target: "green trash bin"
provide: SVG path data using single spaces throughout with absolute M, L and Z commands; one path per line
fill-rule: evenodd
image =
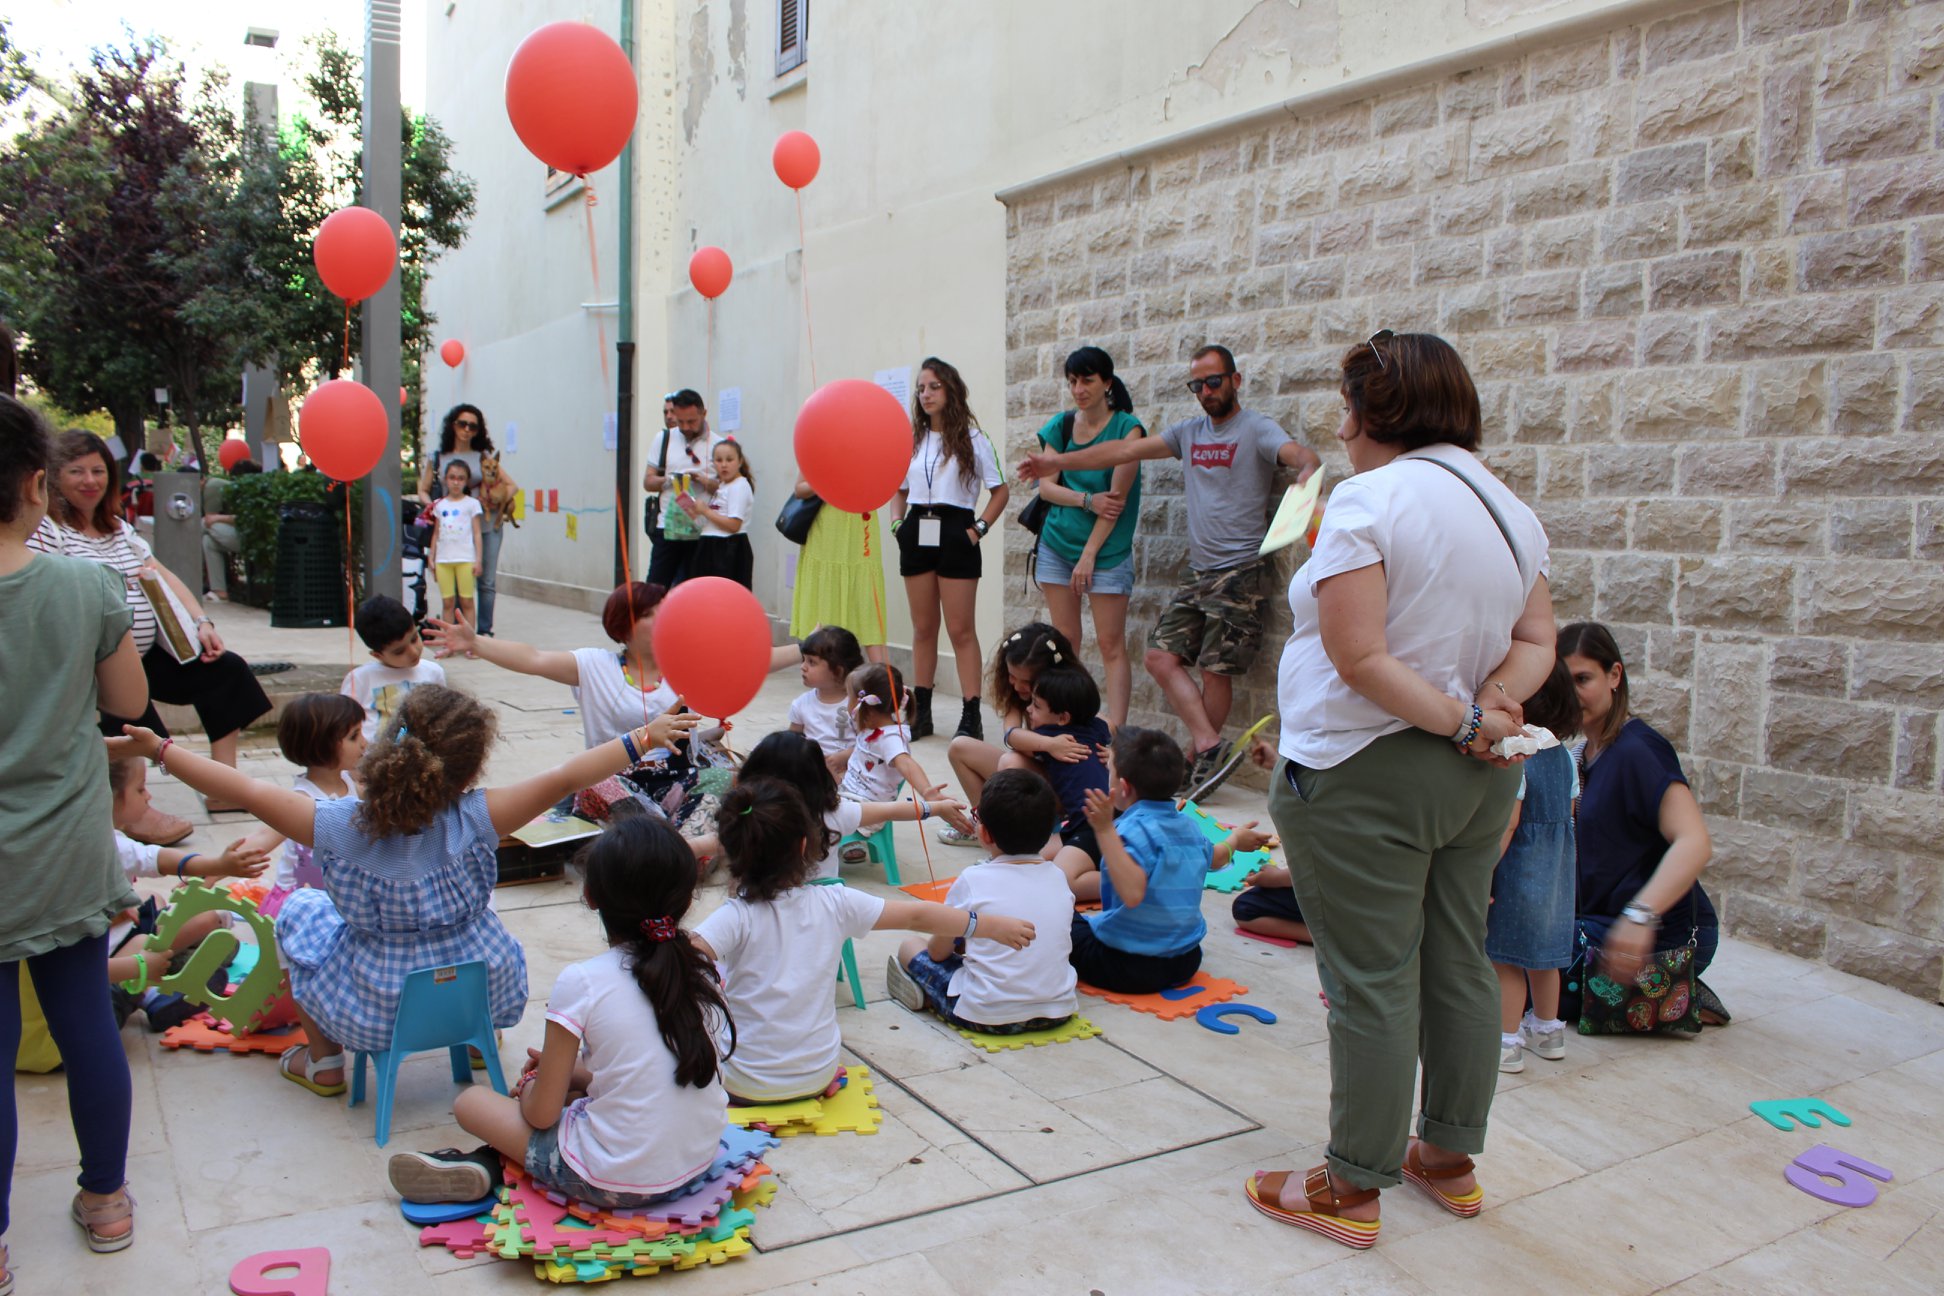
M 279 509 L 278 547 L 271 624 L 277 628 L 326 628 L 346 625 L 342 539 L 333 514 L 320 504 L 299 501 L 286 504 Z

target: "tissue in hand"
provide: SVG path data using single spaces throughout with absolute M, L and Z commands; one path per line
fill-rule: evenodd
M 1529 757 L 1542 750 L 1558 746 L 1559 739 L 1547 729 L 1532 725 L 1524 725 L 1522 734 L 1512 735 L 1502 739 L 1491 748 L 1492 753 L 1502 758 Z

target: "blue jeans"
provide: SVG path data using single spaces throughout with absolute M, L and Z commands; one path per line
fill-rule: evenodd
M 955 1012 L 958 996 L 951 995 L 947 988 L 952 975 L 963 963 L 962 955 L 952 955 L 941 961 L 932 959 L 926 951 L 920 950 L 907 965 L 907 970 L 915 982 L 924 990 L 932 1008 L 951 1025 L 975 1032 L 996 1035 L 1011 1035 L 1046 1029 L 1055 1029 L 1069 1018 L 1035 1018 L 1019 1022 L 995 1025 L 972 1022 L 958 1017 Z
M 116 1025 L 107 979 L 107 938 L 105 933 L 25 959 L 51 1035 L 61 1054 L 67 1081 L 71 1119 L 82 1159 L 78 1186 L 94 1194 L 112 1194 L 124 1185 L 131 1118 L 132 1088 L 127 1060 Z M 18 1052 L 22 1026 L 18 978 L 21 962 L 0 963 L 0 1054 L 11 1062 Z M 0 1237 L 9 1227 L 9 1198 L 18 1145 L 18 1118 L 11 1081 L 7 1098 L 0 1106 L 0 1197 Z
M 497 567 L 504 535 L 504 526 L 482 530 L 481 572 L 476 582 L 477 600 L 476 614 L 477 618 L 476 629 L 481 634 L 493 633 Z
M 606 1210 L 636 1210 L 679 1195 L 688 1190 L 706 1174 L 667 1192 L 647 1195 L 607 1190 L 587 1182 L 566 1161 L 559 1146 L 560 1125 L 557 1120 L 553 1126 L 535 1131 L 530 1135 L 524 1159 L 524 1170 L 537 1186 L 575 1201 Z

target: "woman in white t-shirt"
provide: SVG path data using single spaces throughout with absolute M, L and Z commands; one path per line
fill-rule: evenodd
M 980 543 L 1004 511 L 1009 496 L 991 442 L 975 423 L 963 378 L 952 365 L 932 356 L 921 363 L 913 405 L 913 460 L 892 504 L 893 524 L 912 622 L 913 688 L 907 717 L 914 742 L 934 733 L 931 711 L 941 620 L 952 645 L 963 707 L 956 734 L 983 738 L 978 696 L 982 658 L 975 625 L 976 586 L 982 573 Z M 975 513 L 982 490 L 988 492 L 982 515 Z
M 615 822 L 586 852 L 583 900 L 599 914 L 609 947 L 603 954 L 563 969 L 548 1000 L 543 1046 L 533 1051 L 511 1098 L 474 1085 L 456 1099 L 453 1114 L 464 1129 L 488 1143 L 474 1152 L 403 1153 L 390 1159 L 390 1181 L 406 1200 L 431 1203 L 478 1201 L 495 1187 L 500 1155 L 517 1162 L 540 1189 L 605 1210 L 637 1210 L 679 1191 L 714 1164 L 727 1112 L 717 1042 L 724 1038 L 733 1057 L 736 1030 L 710 960 L 680 930 L 693 893 L 694 863 L 686 845 L 664 821 L 634 815 Z
M 754 510 L 754 478 L 740 442 L 727 438 L 713 448 L 713 464 L 718 483 L 711 498 L 705 503 L 685 492 L 676 496 L 677 505 L 697 523 L 700 534 L 689 576 L 722 576 L 750 589 L 753 582 L 753 552 L 746 525 Z
M 1259 761 L 1278 756 L 1269 808 L 1288 851 L 1296 898 L 1308 916 L 1330 1014 L 1332 1097 L 1328 1163 L 1306 1173 L 1262 1172 L 1245 1185 L 1250 1202 L 1261 1212 L 1361 1250 L 1377 1240 L 1380 1190 L 1408 1179 L 1447 1212 L 1469 1218 L 1483 1205 L 1470 1156 L 1481 1152 L 1498 1074 L 1498 984 L 1484 946 L 1492 877 L 1520 779 L 1489 748 L 1521 729 L 1521 703 L 1542 685 L 1554 663 L 1547 538 L 1535 515 L 1473 455 L 1482 431 L 1479 399 L 1461 358 L 1442 338 L 1384 331 L 1347 352 L 1342 364 L 1343 419 L 1337 432 L 1355 475 L 1334 487 L 1310 556 L 1288 590 L 1294 625 L 1280 664 L 1280 749 L 1258 748 Z M 1424 1075 L 1417 1139 L 1408 1141 L 1419 1062 Z

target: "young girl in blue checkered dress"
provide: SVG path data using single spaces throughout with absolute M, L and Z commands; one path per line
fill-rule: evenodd
M 419 969 L 483 960 L 489 968 L 489 1009 L 496 1028 L 517 1024 L 528 998 L 524 952 L 488 906 L 496 880 L 499 836 L 524 825 L 564 796 L 633 765 L 647 749 L 672 746 L 698 719 L 671 710 L 653 722 L 517 784 L 488 790 L 473 787 L 496 737 L 496 716 L 478 700 L 453 689 L 428 684 L 408 693 L 358 767 L 364 798 L 321 802 L 190 753 L 147 730 L 129 725 L 114 754 L 147 756 L 192 787 L 218 800 L 236 803 L 294 842 L 311 847 L 324 884 L 292 893 L 277 917 L 278 944 L 308 1041 L 284 1052 L 280 1068 L 287 1078 L 325 1097 L 344 1092 L 344 1048 L 374 1053 L 389 1047 L 405 977 Z

